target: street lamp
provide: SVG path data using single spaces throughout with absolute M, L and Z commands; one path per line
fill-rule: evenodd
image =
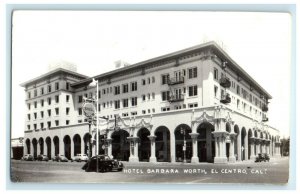
M 183 150 L 183 163 L 186 163 L 186 159 L 185 154 L 186 156 L 185 152 L 186 154 L 186 146 L 185 133 L 185 129 L 181 128 L 181 134 L 183 134 L 183 143 L 184 141 Z

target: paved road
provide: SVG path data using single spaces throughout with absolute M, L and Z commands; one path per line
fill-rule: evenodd
M 196 164 L 186 164 L 178 163 L 174 164 L 166 163 L 159 163 L 155 164 L 147 163 L 137 163 L 135 164 L 124 162 L 125 167 L 123 172 L 108 172 L 104 173 L 86 172 L 80 169 L 84 163 L 60 163 L 54 162 L 20 161 L 12 160 L 11 165 L 11 180 L 14 182 L 37 182 L 60 183 L 138 183 L 136 182 L 145 183 L 216 183 L 252 183 L 283 184 L 287 183 L 288 179 L 289 162 L 288 158 L 282 158 L 278 159 L 273 159 L 269 162 L 256 163 L 248 161 L 222 165 L 218 164 L 203 163 L 195 165 Z

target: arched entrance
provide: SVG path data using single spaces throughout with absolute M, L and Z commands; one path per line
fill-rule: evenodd
M 155 137 L 156 135 L 155 144 L 155 149 L 156 147 L 155 154 L 158 162 L 169 162 L 171 161 L 170 152 L 170 132 L 168 128 L 164 126 L 159 126 L 155 131 Z
M 46 142 L 47 150 L 47 156 L 50 160 L 51 158 L 51 138 L 49 137 L 47 137 L 45 141 Z
M 246 149 L 248 150 L 246 146 L 248 146 L 248 142 L 246 138 L 247 138 L 247 133 L 245 128 L 243 127 L 241 131 L 241 154 L 242 152 L 241 157 L 242 160 L 246 160 Z
M 129 133 L 126 131 L 122 129 L 112 133 L 111 137 L 112 139 L 112 154 L 114 158 L 123 161 L 128 161 L 129 159 L 130 154 L 129 147 L 129 143 L 127 139 L 128 136 L 129 138 Z M 101 153 L 105 152 L 105 150 L 101 148 L 100 151 Z M 105 136 L 100 136 L 101 139 L 105 138 L 103 137 Z
M 239 127 L 236 124 L 234 127 L 234 131 L 236 134 L 236 136 L 234 144 L 234 155 L 235 153 L 236 160 L 240 161 L 241 159 L 241 135 Z
M 71 141 L 70 136 L 66 135 L 63 140 L 64 142 L 64 153 L 65 157 L 69 159 L 70 161 L 71 157 Z
M 253 148 L 255 147 L 250 145 L 254 145 L 254 141 L 252 137 L 253 137 L 253 134 L 251 129 L 249 129 L 248 132 L 248 159 L 251 159 L 251 153 L 254 153 L 254 150 L 251 149 L 255 149 Z
M 54 152 L 55 156 L 59 154 L 59 139 L 56 135 L 53 139 L 54 147 Z
M 99 150 L 98 154 L 103 155 L 105 154 L 105 142 L 104 144 L 105 140 L 105 135 L 99 135 L 99 149 L 97 150 Z
M 76 155 L 81 153 L 81 138 L 79 134 L 75 134 L 77 135 L 74 135 L 73 139 L 74 147 L 74 156 L 76 156 Z
M 213 125 L 207 122 L 204 122 L 199 125 L 197 129 L 197 133 L 199 134 L 197 138 L 198 154 L 199 162 L 213 162 L 213 159 L 215 155 L 215 146 L 214 139 L 212 133 L 214 130 L 214 129 Z
M 33 156 L 35 160 L 37 157 L 37 140 L 35 138 L 32 140 L 33 150 Z
M 257 142 L 255 141 L 254 144 L 254 150 L 256 152 L 254 152 L 256 156 L 258 153 L 257 144 L 256 146 Z M 254 134 L 255 140 L 256 140 L 257 140 L 258 136 L 257 130 L 254 130 Z
M 89 143 L 91 140 L 92 136 L 88 133 L 86 133 L 83 138 L 84 138 L 84 154 L 87 154 L 89 157 L 89 152 L 88 154 L 89 148 Z M 91 147 L 91 154 L 92 152 L 92 145 Z
M 39 144 L 40 151 L 39 149 L 38 152 L 39 153 L 43 155 L 44 153 L 44 141 L 42 137 L 41 137 L 38 142 Z
M 226 144 L 226 157 L 229 158 L 230 156 L 230 152 L 231 140 L 229 135 L 225 142 Z M 230 123 L 227 122 L 225 126 L 226 131 L 230 134 L 231 132 L 231 128 Z
M 137 135 L 139 138 L 139 150 L 138 148 L 139 161 L 149 161 L 149 160 L 151 153 L 151 148 L 150 139 L 147 137 L 150 135 L 150 131 L 146 128 L 142 128 L 138 131 Z
M 30 147 L 31 149 L 30 140 L 28 139 L 26 139 L 26 142 L 27 154 L 31 154 L 31 152 Z
M 175 134 L 175 145 L 176 151 L 175 155 L 176 159 L 177 162 L 181 162 L 184 161 L 185 158 L 187 162 L 191 162 L 192 152 L 192 143 L 191 136 L 188 134 L 192 132 L 191 128 L 187 125 L 185 124 L 181 124 L 177 126 L 174 132 Z M 186 144 L 185 146 L 183 145 Z

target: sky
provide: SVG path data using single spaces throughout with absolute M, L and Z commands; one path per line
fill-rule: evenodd
M 25 91 L 19 84 L 48 72 L 48 65 L 60 61 L 67 61 L 77 65 L 77 72 L 89 76 L 93 76 L 115 69 L 114 61 L 123 60 L 131 64 L 213 40 L 217 42 L 236 62 L 264 88 L 272 95 L 273 99 L 270 100 L 268 115 L 270 125 L 280 130 L 283 137 L 289 136 L 290 112 L 290 87 L 291 79 L 290 75 L 291 51 L 291 19 L 289 14 L 279 13 L 202 12 L 198 11 L 190 12 L 149 12 L 71 11 L 15 11 L 13 15 L 12 58 L 12 138 L 24 136 L 25 120 Z

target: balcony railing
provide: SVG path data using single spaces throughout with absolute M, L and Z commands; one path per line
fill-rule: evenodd
M 262 111 L 267 112 L 268 110 L 268 106 L 267 105 L 263 105 L 262 107 Z
M 182 94 L 180 95 L 174 95 L 170 96 L 168 100 L 170 103 L 175 102 L 183 101 L 184 99 L 184 95 Z
M 262 122 L 267 122 L 268 121 L 268 117 L 264 116 L 263 115 Z
M 229 94 L 227 92 L 226 94 L 221 96 L 221 98 L 220 102 L 226 104 L 231 102 L 231 98 Z
M 184 77 L 180 76 L 179 77 L 175 77 L 171 78 L 168 79 L 168 85 L 174 85 L 184 83 Z
M 220 80 L 220 85 L 224 87 L 225 88 L 230 88 L 231 84 L 231 83 L 230 79 L 226 77 L 222 77 Z

